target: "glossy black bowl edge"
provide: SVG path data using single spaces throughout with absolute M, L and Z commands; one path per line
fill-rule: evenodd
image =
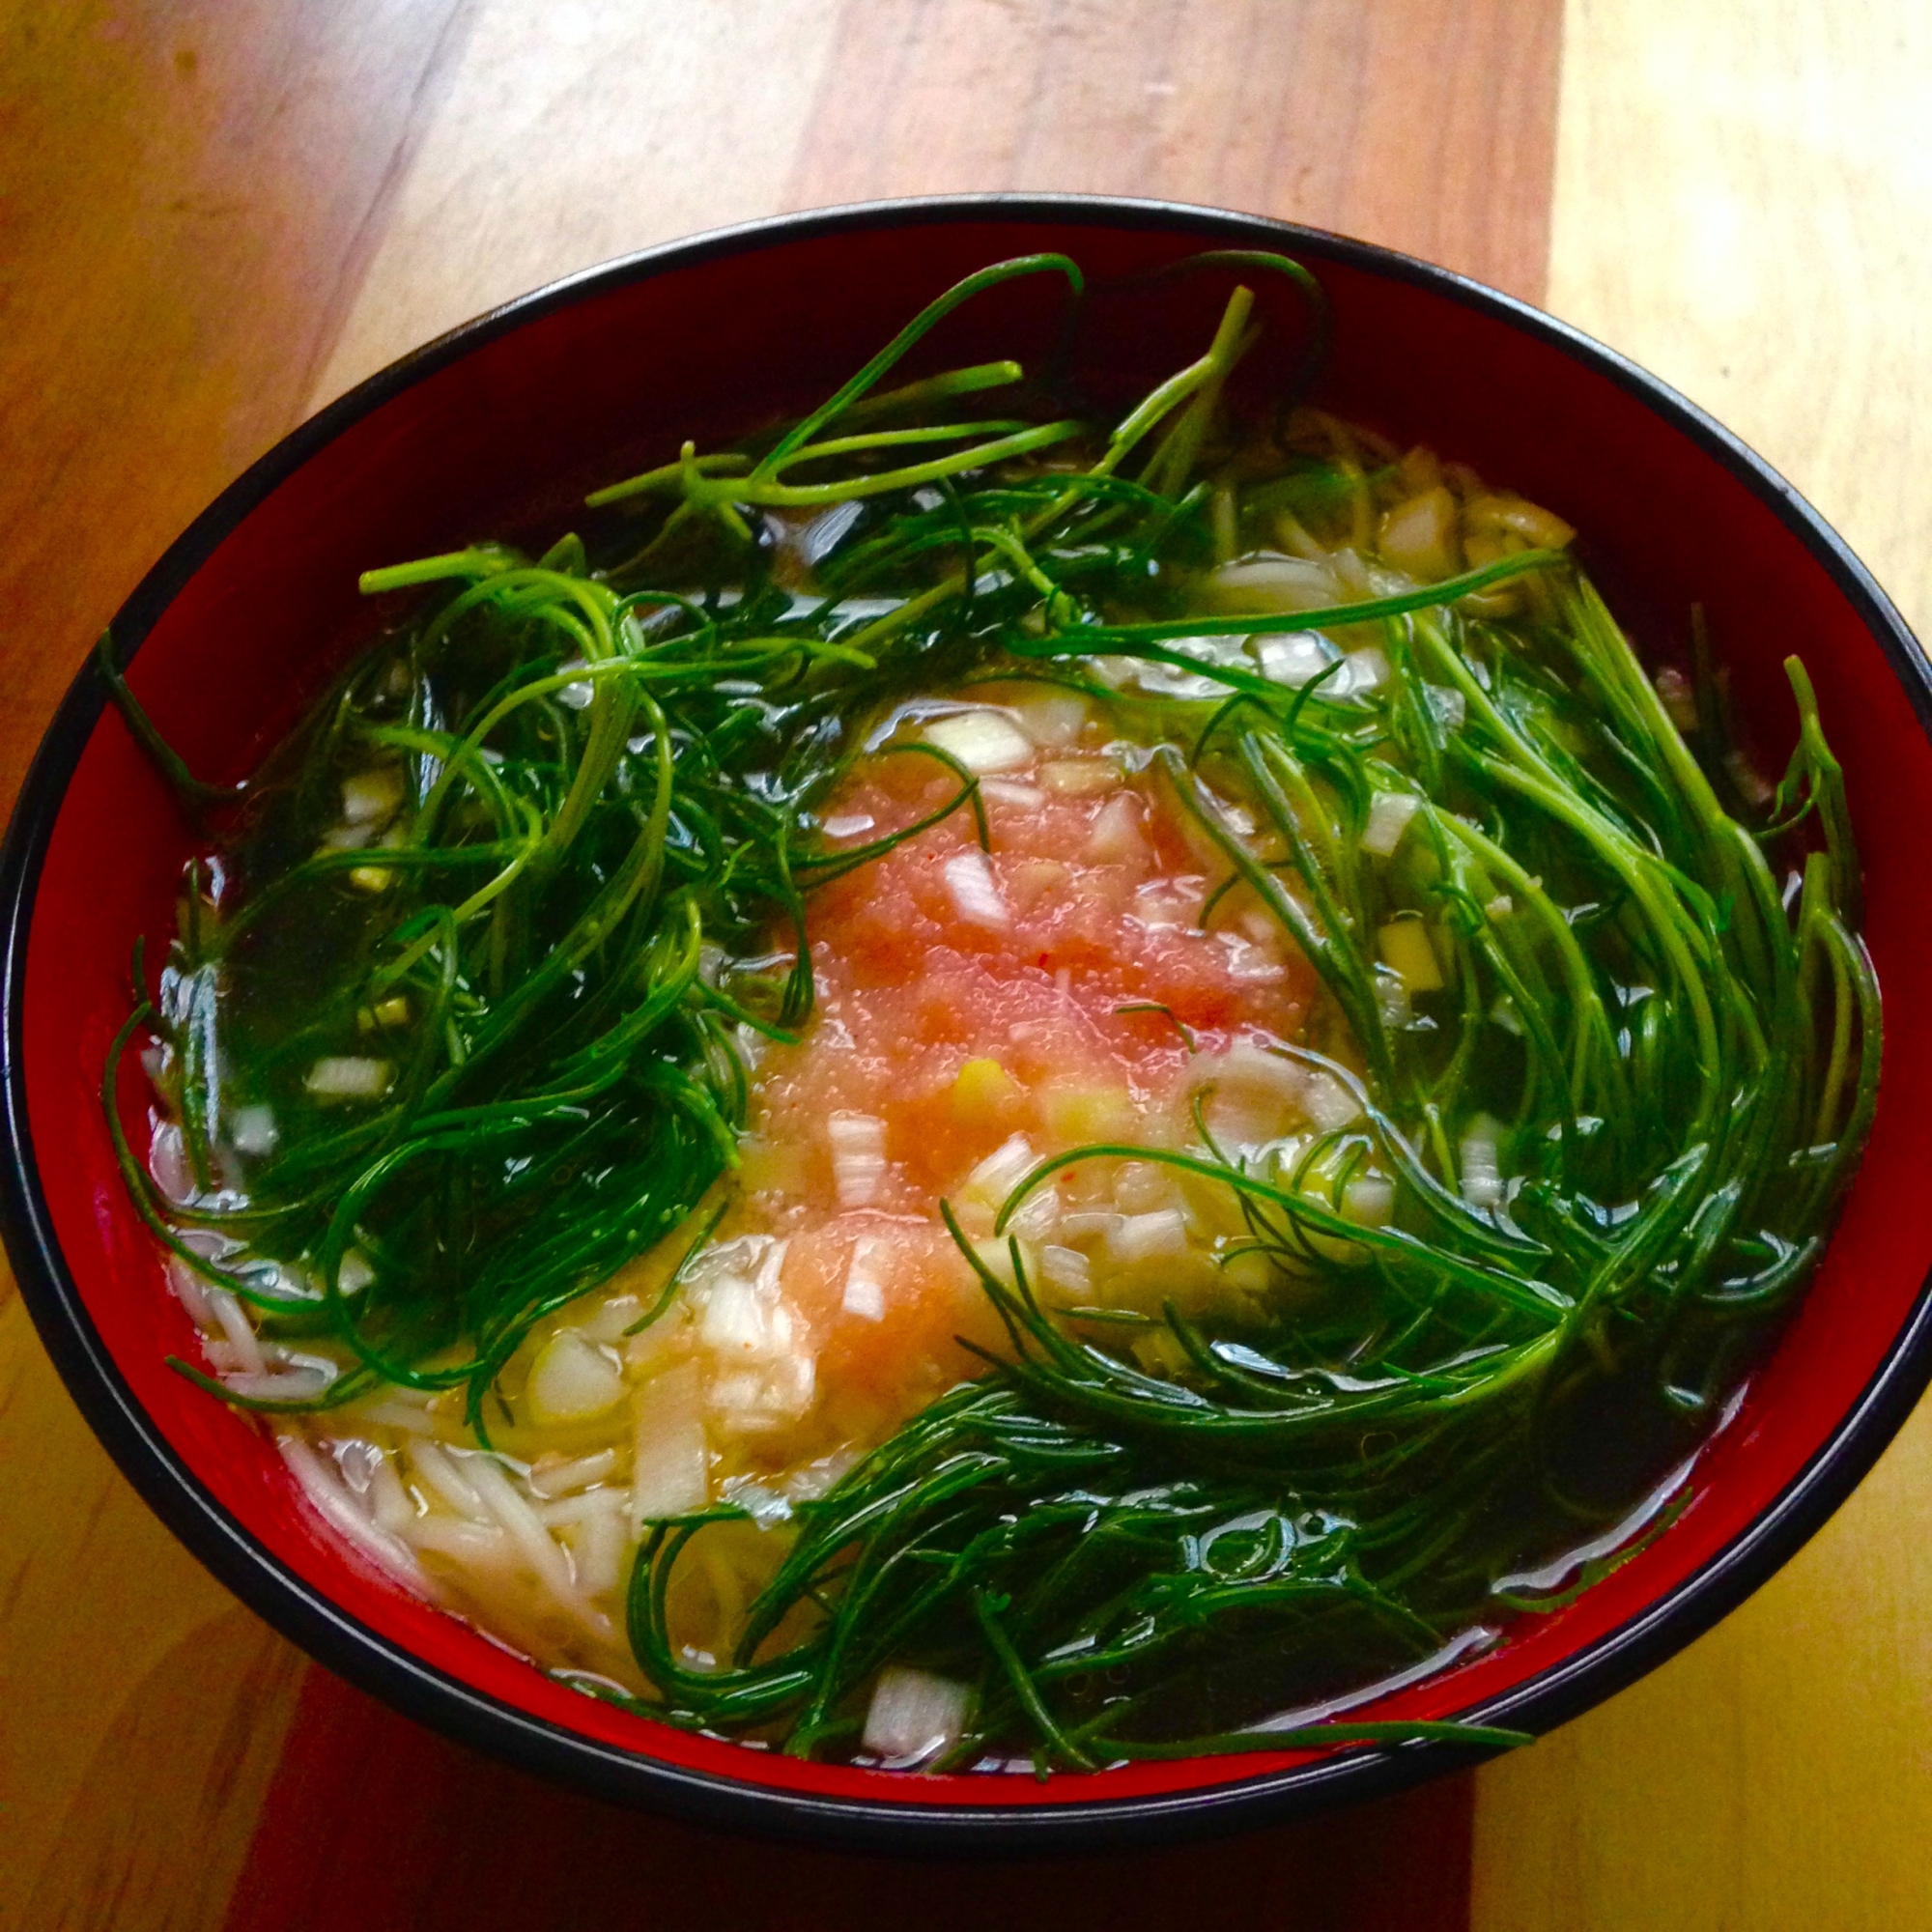
M 1161 1796 L 1043 1806 L 874 1804 L 744 1784 L 611 1747 L 529 1717 L 427 1666 L 341 1611 L 228 1518 L 140 1408 L 88 1318 L 52 1230 L 29 1131 L 20 1047 L 27 936 L 41 867 L 69 780 L 106 699 L 92 660 L 71 685 L 31 766 L 0 852 L 1 980 L 0 1090 L 0 1230 L 31 1317 L 71 1395 L 141 1497 L 229 1589 L 299 1646 L 350 1681 L 452 1739 L 601 1798 L 643 1805 L 694 1825 L 895 1856 L 1012 1858 L 1144 1846 L 1225 1833 L 1380 1797 L 1492 1755 L 1446 1742 L 1350 1751 L 1292 1771 Z M 1802 539 L 1874 635 L 1932 740 L 1932 671 L 1900 616 L 1849 548 L 1790 485 L 1729 431 L 1636 365 L 1529 304 L 1435 266 L 1350 239 L 1261 217 L 1190 206 L 1102 197 L 990 195 L 879 202 L 761 221 L 650 249 L 550 284 L 458 327 L 369 378 L 275 444 L 196 519 L 135 588 L 111 626 L 121 657 L 130 657 L 167 604 L 245 515 L 334 436 L 401 391 L 500 334 L 605 290 L 725 255 L 818 235 L 904 224 L 1003 220 L 1161 228 L 1295 252 L 1429 288 L 1536 336 L 1612 380 L 1718 460 Z M 1882 1366 L 1819 1452 L 1752 1523 L 1703 1569 L 1589 1648 L 1465 1716 L 1545 1733 L 1633 1682 L 1708 1630 L 1788 1559 L 1858 1485 L 1932 1380 L 1932 1276 Z

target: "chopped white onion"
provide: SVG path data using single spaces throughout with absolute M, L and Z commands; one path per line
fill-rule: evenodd
M 1032 742 L 1011 719 L 994 710 L 973 710 L 930 720 L 924 727 L 925 738 L 977 776 L 1014 770 L 1031 762 L 1035 752 Z
M 1421 803 L 1414 794 L 1381 791 L 1373 796 L 1359 843 L 1362 851 L 1386 859 L 1396 850 Z
M 1373 1227 L 1386 1225 L 1392 1217 L 1395 1195 L 1393 1182 L 1387 1178 L 1373 1174 L 1354 1176 L 1343 1191 L 1342 1211 L 1346 1217 L 1359 1225 Z
M 793 1502 L 813 1500 L 827 1493 L 858 1462 L 858 1452 L 850 1447 L 844 1447 L 789 1471 L 781 1480 L 782 1492 Z
M 1200 892 L 1185 882 L 1162 878 L 1137 888 L 1134 904 L 1134 916 L 1143 925 L 1153 928 L 1194 925 L 1202 903 Z
M 610 1597 L 616 1590 L 622 1577 L 623 1562 L 628 1539 L 620 1512 L 606 1509 L 582 1519 L 575 1527 L 571 1544 L 573 1565 L 580 1590 L 589 1598 Z
M 831 1114 L 827 1126 L 838 1204 L 844 1210 L 871 1205 L 889 1169 L 885 1149 L 885 1122 L 873 1117 L 843 1111 Z
M 687 1288 L 698 1292 L 714 1281 L 732 1276 L 777 1289 L 787 1244 L 771 1236 L 754 1234 L 742 1236 L 708 1246 L 687 1271 Z M 694 1297 L 696 1306 L 702 1306 L 701 1293 Z
M 403 791 L 401 775 L 393 769 L 377 769 L 355 774 L 345 779 L 342 783 L 343 818 L 350 826 L 380 825 L 393 814 L 402 803 Z
M 644 1311 L 643 1298 L 637 1293 L 621 1293 L 611 1295 L 590 1309 L 575 1325 L 590 1341 L 620 1347 L 627 1339 L 627 1331 Z
M 1202 1057 L 1203 1071 L 1222 1089 L 1263 1094 L 1290 1105 L 1299 1098 L 1309 1076 L 1301 1065 L 1282 1054 L 1270 1051 L 1253 1040 L 1236 1040 L 1220 1054 Z
M 1378 646 L 1370 645 L 1349 654 L 1347 669 L 1338 677 L 1337 682 L 1346 679 L 1347 694 L 1350 696 L 1360 695 L 1378 689 L 1389 681 L 1391 670 L 1386 655 Z
M 766 1237 L 762 1245 L 762 1252 L 755 1278 L 761 1293 L 775 1299 L 780 1297 L 783 1264 L 789 1245 L 788 1239 Z
M 589 706 L 595 696 L 593 683 L 586 679 L 568 684 L 554 694 L 558 702 L 574 710 L 582 710 Z M 559 672 L 586 668 L 585 661 L 579 657 L 559 666 Z
M 1361 1116 L 1361 1106 L 1352 1094 L 1330 1074 L 1318 1070 L 1308 1072 L 1301 1098 L 1303 1116 L 1319 1130 L 1325 1132 L 1345 1127 Z
M 861 812 L 848 812 L 832 815 L 823 822 L 822 830 L 827 838 L 841 838 L 856 837 L 872 830 L 876 822 L 871 814 Z
M 1238 980 L 1260 983 L 1278 980 L 1286 977 L 1286 970 L 1271 947 L 1261 946 L 1243 935 L 1223 929 L 1214 935 L 1227 953 L 1227 970 L 1230 977 Z
M 1187 700 L 1210 699 L 1225 696 L 1227 688 L 1215 678 L 1170 664 L 1118 657 L 1090 659 L 1089 665 L 1113 686 L 1151 696 Z M 1241 664 L 1244 639 L 1233 635 L 1173 637 L 1164 640 L 1165 647 L 1203 664 L 1223 667 Z
M 1213 1142 L 1224 1151 L 1257 1149 L 1279 1139 L 1284 1127 L 1286 1110 L 1280 1100 L 1258 1091 L 1236 1088 L 1217 1088 L 1206 1102 L 1206 1120 Z
M 543 1348 L 533 1363 L 524 1396 L 530 1421 L 540 1428 L 589 1421 L 616 1406 L 625 1398 L 626 1386 L 620 1368 L 598 1347 L 572 1327 L 559 1328 Z
M 1069 1212 L 1062 1216 L 1059 1231 L 1066 1241 L 1108 1239 L 1122 1216 L 1113 1210 L 1082 1209 Z
M 1472 1207 L 1492 1210 L 1502 1203 L 1505 1191 L 1498 1161 L 1500 1128 L 1497 1122 L 1486 1114 L 1472 1120 L 1460 1141 L 1458 1152 L 1463 1199 Z
M 730 1434 L 754 1434 L 799 1418 L 809 1409 L 815 1394 L 815 1362 L 780 1285 L 786 1242 L 746 1236 L 726 1247 L 744 1251 L 757 1240 L 759 1256 L 755 1280 L 734 1274 L 716 1279 L 704 1295 L 697 1339 L 710 1351 L 718 1371 L 708 1391 L 711 1419 Z
M 722 1498 L 745 1510 L 758 1529 L 764 1530 L 790 1520 L 793 1514 L 790 1497 L 753 1478 L 740 1475 L 724 1484 Z
M 861 1236 L 854 1244 L 842 1292 L 841 1306 L 845 1312 L 875 1322 L 883 1320 L 885 1309 L 883 1286 L 878 1271 L 879 1264 L 889 1252 L 889 1245 L 877 1236 Z
M 830 507 L 799 528 L 795 540 L 798 552 L 808 565 L 817 565 L 843 540 L 859 520 L 865 509 L 864 502 L 856 498 Z
M 1092 1290 L 1092 1266 L 1089 1258 L 1076 1249 L 1050 1243 L 1040 1250 L 1040 1273 L 1047 1285 L 1065 1293 L 1084 1294 Z
M 229 1141 L 236 1151 L 246 1155 L 265 1155 L 272 1151 L 277 1144 L 278 1132 L 272 1109 L 265 1104 L 256 1103 L 236 1108 L 229 1117 Z
M 1333 642 L 1316 631 L 1268 635 L 1256 640 L 1255 650 L 1263 677 L 1295 690 L 1306 686 L 1336 661 L 1340 654 Z
M 1088 719 L 1087 701 L 1076 694 L 1045 692 L 1021 700 L 1015 707 L 1020 724 L 1037 745 L 1046 748 L 1065 748 L 1077 743 Z
M 1168 647 L 1199 663 L 1217 667 L 1245 668 L 1244 660 L 1249 640 L 1245 634 L 1215 634 L 1175 638 L 1165 640 Z
M 1008 1232 L 1025 1241 L 1037 1243 L 1050 1237 L 1058 1229 L 1061 1211 L 1061 1201 L 1057 1188 L 1049 1181 L 1029 1194 L 1012 1215 L 1008 1225 Z
M 702 1508 L 708 1499 L 710 1456 L 703 1416 L 701 1369 L 696 1361 L 687 1361 L 662 1372 L 637 1391 L 634 1401 L 634 1448 L 631 1512 L 635 1523 L 678 1515 Z
M 907 1666 L 893 1664 L 881 1671 L 868 1706 L 862 1738 L 864 1749 L 898 1768 L 938 1754 L 957 1742 L 963 1733 L 971 1699 L 969 1685 Z
M 1160 1163 L 1150 1161 L 1125 1161 L 1116 1172 L 1111 1192 L 1117 1208 L 1126 1214 L 1144 1214 L 1175 1205 L 1176 1185 L 1171 1172 Z
M 1023 1134 L 1015 1134 L 976 1166 L 966 1179 L 963 1191 L 995 1208 L 1002 1205 L 1017 1183 L 1033 1167 L 1036 1157 L 1030 1143 Z
M 1413 1009 L 1406 982 L 1400 975 L 1385 967 L 1378 966 L 1375 975 L 1375 989 L 1378 1012 L 1384 1026 L 1403 1029 L 1412 1022 Z
M 980 787 L 981 795 L 987 802 L 1028 811 L 1038 810 L 1045 803 L 1045 793 L 1034 785 L 1012 780 L 993 778 L 982 781 Z
M 1264 947 L 1272 946 L 1279 936 L 1280 928 L 1272 915 L 1260 904 L 1247 906 L 1239 915 L 1236 923 L 1239 928 L 1258 945 Z
M 1090 831 L 1083 855 L 1091 864 L 1129 864 L 1141 856 L 1145 848 L 1141 834 L 1141 813 L 1138 802 L 1132 793 L 1123 790 L 1118 792 L 1102 807 Z
M 1004 929 L 1010 924 L 1010 914 L 984 855 L 976 848 L 970 848 L 946 861 L 943 874 L 956 913 L 965 922 L 993 929 Z
M 698 1340 L 715 1353 L 724 1357 L 772 1353 L 775 1348 L 772 1316 L 776 1311 L 753 1282 L 735 1276 L 725 1276 L 712 1284 L 707 1293 L 698 1331 Z
M 394 1066 L 390 1061 L 355 1056 L 330 1056 L 316 1060 L 304 1079 L 305 1090 L 313 1098 L 325 1102 L 377 1099 L 387 1091 L 394 1078 Z
M 986 1237 L 973 1239 L 971 1246 L 981 1267 L 1010 1289 L 1016 1285 L 1012 1249 L 1012 1236 Z M 1033 1266 L 1033 1258 L 1022 1249 L 1020 1260 L 1030 1276 Z
M 799 1347 L 766 1356 L 753 1368 L 718 1376 L 709 1390 L 712 1413 L 721 1428 L 731 1435 L 756 1435 L 796 1421 L 810 1408 L 816 1390 L 816 1365 L 813 1357 Z
M 1121 1216 L 1107 1237 L 1110 1257 L 1119 1263 L 1131 1264 L 1158 1257 L 1179 1255 L 1187 1246 L 1186 1220 L 1179 1208 L 1169 1208 L 1150 1212 Z
M 1055 760 L 1041 767 L 1039 781 L 1047 789 L 1064 796 L 1079 796 L 1113 790 L 1120 782 L 1120 772 L 1112 760 L 1101 758 L 1069 758 Z
M 1222 610 L 1255 612 L 1313 611 L 1344 602 L 1332 570 L 1323 562 L 1282 555 L 1264 555 L 1225 564 L 1211 572 L 1204 584 L 1211 607 Z

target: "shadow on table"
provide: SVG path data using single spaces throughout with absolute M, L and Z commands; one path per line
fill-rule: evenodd
M 1136 1855 L 1008 1865 L 895 1862 L 726 1838 L 597 1804 L 500 1767 L 436 1738 L 316 1669 L 304 1687 L 295 1725 L 238 1885 L 225 1932 L 364 1932 L 392 1926 L 426 1932 L 647 1927 L 653 1932 L 769 1926 L 802 1932 L 820 1927 L 916 1923 L 925 1932 L 1008 1926 L 1185 1928 L 1189 1925 L 1348 1928 L 1350 1932 L 1463 1932 L 1467 1924 L 1471 1787 L 1466 1776 L 1316 1821 L 1208 1844 Z

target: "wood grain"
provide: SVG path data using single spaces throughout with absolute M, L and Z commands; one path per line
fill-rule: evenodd
M 424 340 L 542 282 L 657 242 L 774 213 L 781 201 L 838 15 L 833 0 L 738 0 L 697 8 L 654 0 L 636 6 L 571 0 L 539 8 L 484 0 L 477 6 L 442 108 L 419 126 L 420 143 L 373 254 L 367 279 L 309 396 L 312 410 Z
M 1925 638 L 1932 628 L 1932 185 L 1923 129 L 1932 91 L 1932 14 L 1906 5 L 1573 0 L 1567 22 L 1549 305 L 1680 385 L 1776 462 L 1857 547 Z M 1932 1924 L 1932 1411 L 1921 1408 L 1862 1488 L 1815 1542 L 1743 1608 L 1673 1663 L 1534 1749 L 1480 1774 L 1473 1923 L 1482 1932 L 1706 1932 L 1867 1931 Z
M 423 339 L 549 278 L 694 230 L 779 211 L 895 195 L 1009 188 L 1126 193 L 1218 203 L 1347 230 L 1425 255 L 1534 298 L 1544 281 L 1561 5 L 1553 0 L 742 0 L 727 9 L 481 6 L 445 109 L 427 132 L 357 301 L 313 393 L 318 406 Z M 540 163 L 509 167 L 506 151 Z
M 1214 204 L 1332 227 L 1427 257 L 1536 299 L 1544 284 L 1560 9 L 1531 0 L 1070 0 L 1025 7 L 999 0 L 846 0 L 788 198 L 795 208 L 889 195 L 1010 187 L 1156 196 Z
M 1932 156 L 1925 126 L 1932 96 L 1932 11 L 1901 0 L 1841 0 L 1824 9 L 1794 0 L 1734 0 L 1723 6 L 1666 0 L 1572 0 L 1567 27 L 1548 306 L 1640 360 L 1718 415 L 1801 486 L 1877 572 L 1923 638 L 1932 633 Z

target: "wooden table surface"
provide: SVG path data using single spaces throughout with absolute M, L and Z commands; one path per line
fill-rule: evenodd
M 9 799 L 59 694 L 121 599 L 170 538 L 239 469 L 315 408 L 410 346 L 534 283 L 648 242 L 771 212 L 886 194 L 1014 187 L 1159 194 L 1292 216 L 1405 247 L 1541 301 L 1672 380 L 1755 443 L 1838 525 L 1922 632 L 1932 611 L 1932 8 L 1908 0 L 0 0 L 0 783 Z M 327 1678 L 225 1596 L 148 1516 L 86 1433 L 0 1280 L 0 1925 L 53 1928 L 446 1928 L 1042 1922 L 1118 1927 L 1183 1923 L 1497 1932 L 1751 1932 L 1932 1925 L 1932 1423 L 1921 1411 L 1849 1505 L 1776 1579 L 1677 1662 L 1530 1750 L 1404 1800 L 1219 1847 L 1051 1869 L 933 1872 L 740 1845 L 586 1804 L 442 1745 Z

